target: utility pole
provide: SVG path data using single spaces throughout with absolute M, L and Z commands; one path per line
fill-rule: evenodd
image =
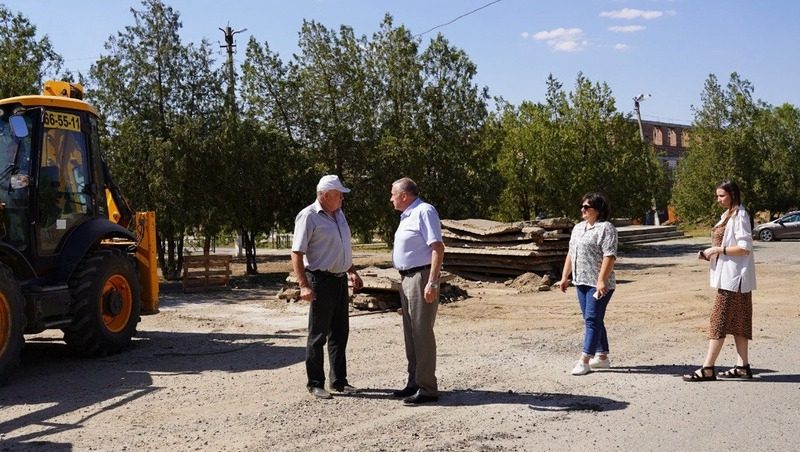
M 228 85 L 226 101 L 228 103 L 229 113 L 235 116 L 237 114 L 238 110 L 235 98 L 235 75 L 233 54 L 235 45 L 234 42 L 234 35 L 248 30 L 244 29 L 234 31 L 229 25 L 224 28 L 218 28 L 224 34 L 226 45 L 219 47 L 227 49 L 227 61 L 226 65 L 228 74 Z
M 641 94 L 633 98 L 634 104 L 634 111 L 637 117 L 638 126 L 640 135 L 640 140 L 645 144 L 645 138 L 641 119 L 640 108 L 640 103 L 651 96 L 650 94 Z M 659 214 L 657 209 L 654 194 L 651 198 L 651 208 L 654 214 L 654 226 L 660 226 L 660 221 Z
M 228 82 L 227 93 L 225 101 L 226 105 L 226 109 L 232 120 L 235 120 L 238 114 L 238 110 L 235 95 L 235 75 L 233 54 L 235 45 L 234 42 L 234 35 L 248 30 L 244 29 L 234 31 L 229 25 L 224 28 L 218 28 L 224 34 L 226 45 L 219 47 L 227 49 L 227 61 L 226 66 L 228 74 Z M 237 231 L 234 246 L 234 250 L 237 257 L 242 257 L 244 253 L 242 242 L 243 242 L 242 231 Z

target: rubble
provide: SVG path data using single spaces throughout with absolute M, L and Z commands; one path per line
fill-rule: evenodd
M 363 283 L 363 287 L 357 293 L 353 293 L 351 288 L 351 304 L 354 308 L 362 310 L 394 310 L 400 308 L 400 297 L 401 277 L 395 268 L 367 267 L 358 271 Z M 440 303 L 444 304 L 468 298 L 467 292 L 448 282 L 454 279 L 455 275 L 442 271 L 440 277 Z M 298 283 L 294 274 L 290 273 L 286 280 L 287 285 L 278 293 L 277 298 L 292 302 L 299 301 L 299 292 Z
M 555 278 L 549 274 L 547 274 L 540 276 L 534 273 L 529 272 L 523 274 L 512 280 L 508 280 L 506 283 L 507 286 L 517 289 L 521 293 L 537 292 L 546 291 L 550 291 L 553 285 L 557 282 Z

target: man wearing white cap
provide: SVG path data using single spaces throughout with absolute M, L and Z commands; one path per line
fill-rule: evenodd
M 357 390 L 347 382 L 346 349 L 349 333 L 349 308 L 348 275 L 355 291 L 359 290 L 363 284 L 352 263 L 351 232 L 341 207 L 345 193 L 349 192 L 336 175 L 326 175 L 321 178 L 316 188 L 317 200 L 296 215 L 291 257 L 293 270 L 299 281 L 301 298 L 310 302 L 307 346 L 306 351 L 307 389 L 315 398 L 330 399 L 332 395 L 325 388 L 324 359 L 323 347 L 327 344 L 330 362 L 330 388 L 337 393 L 353 393 Z

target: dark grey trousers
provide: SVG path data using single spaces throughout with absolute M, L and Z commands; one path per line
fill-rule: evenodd
M 332 387 L 341 387 L 347 385 L 346 350 L 349 334 L 349 298 L 347 277 L 328 275 L 317 272 L 305 272 L 316 298 L 310 303 L 306 353 L 307 387 L 324 387 L 325 382 L 324 365 L 324 347 L 326 342 L 330 361 L 330 381 Z

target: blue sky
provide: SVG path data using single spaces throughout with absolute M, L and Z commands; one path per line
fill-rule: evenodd
M 543 101 L 547 76 L 551 73 L 571 90 L 579 70 L 593 81 L 608 83 L 618 101 L 617 108 L 624 112 L 632 111 L 634 95 L 651 94 L 641 105 L 643 118 L 689 124 L 694 117 L 690 106 L 699 104 L 704 81 L 713 72 L 724 85 L 733 71 L 754 84 L 756 97 L 776 106 L 786 102 L 800 107 L 800 90 L 797 79 L 800 72 L 800 2 L 793 0 L 499 0 L 371 0 L 166 0 L 182 17 L 184 43 L 206 40 L 221 44 L 223 36 L 219 28 L 228 25 L 237 30 L 248 29 L 237 36 L 237 61 L 241 63 L 247 38 L 252 35 L 260 42 L 266 42 L 287 61 L 297 48 L 297 35 L 303 19 L 315 20 L 334 30 L 341 25 L 351 26 L 358 35 L 373 35 L 386 12 L 393 14 L 396 25 L 403 24 L 417 35 L 483 6 L 488 6 L 422 36 L 423 45 L 439 31 L 455 46 L 464 50 L 478 67 L 477 83 L 516 105 L 523 100 Z M 69 70 L 86 72 L 94 60 L 104 52 L 103 45 L 109 37 L 133 22 L 130 9 L 143 9 L 139 0 L 73 0 L 67 3 L 51 0 L 0 0 L 7 8 L 26 15 L 41 35 L 47 34 Z M 220 48 L 219 61 L 224 57 Z

